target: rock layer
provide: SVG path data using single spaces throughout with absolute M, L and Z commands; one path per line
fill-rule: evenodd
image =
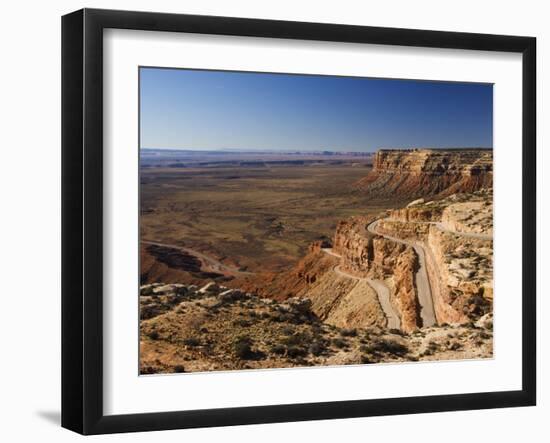
M 492 187 L 493 174 L 491 149 L 431 149 L 387 150 L 377 151 L 373 164 L 373 169 L 368 176 L 356 183 L 357 188 L 369 193 L 374 198 L 379 198 L 391 195 L 398 195 L 405 198 L 413 198 L 421 196 L 446 196 L 454 193 L 471 192 L 484 188 Z

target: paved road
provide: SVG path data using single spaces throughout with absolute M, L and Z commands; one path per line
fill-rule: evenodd
M 406 240 L 384 234 L 377 231 L 377 227 L 380 220 L 376 220 L 367 226 L 367 230 L 375 235 L 379 235 L 392 241 L 413 247 L 419 258 L 419 266 L 415 276 L 415 281 L 419 303 L 421 308 L 420 314 L 424 328 L 434 325 L 436 321 L 433 303 L 431 288 L 428 276 L 426 264 L 425 253 L 423 246 L 419 243 Z
M 211 270 L 215 272 L 224 273 L 228 273 L 232 275 L 251 275 L 255 273 L 242 271 L 234 267 L 226 265 L 213 258 L 206 255 L 200 252 L 190 248 L 172 244 L 168 244 L 154 241 L 141 240 L 142 243 L 164 247 L 175 249 L 185 252 L 194 256 L 198 258 Z
M 341 270 L 339 265 L 334 268 L 335 273 L 340 276 L 358 281 L 366 281 L 369 286 L 376 292 L 381 306 L 387 320 L 387 327 L 391 329 L 393 328 L 398 329 L 400 328 L 400 319 L 390 301 L 390 291 L 386 284 L 382 281 L 368 278 L 361 278 L 350 274 Z M 340 254 L 336 254 L 331 248 L 322 248 L 323 252 L 332 256 L 339 258 L 341 258 Z

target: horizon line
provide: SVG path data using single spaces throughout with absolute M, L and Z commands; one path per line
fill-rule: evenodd
M 240 152 L 259 153 L 343 153 L 375 153 L 384 150 L 468 150 L 493 150 L 493 146 L 459 146 L 447 147 L 421 146 L 413 147 L 409 146 L 407 147 L 380 147 L 373 150 L 364 150 L 344 149 L 338 150 L 322 148 L 316 149 L 308 149 L 302 150 L 298 149 L 254 148 L 199 148 L 179 147 L 175 148 L 169 147 L 140 147 L 139 150 L 162 151 L 175 151 L 198 152 L 217 152 L 236 153 Z

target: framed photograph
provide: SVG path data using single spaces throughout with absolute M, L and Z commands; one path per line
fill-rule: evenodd
M 62 426 L 83 434 L 93 434 L 523 406 L 536 404 L 535 282 L 536 236 L 535 72 L 535 38 L 233 18 L 84 9 L 62 17 L 62 254 Z

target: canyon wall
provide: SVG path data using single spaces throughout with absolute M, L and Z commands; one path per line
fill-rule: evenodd
M 376 219 L 372 217 L 355 216 L 345 220 L 341 220 L 337 225 L 333 239 L 332 251 L 341 257 L 340 266 L 342 270 L 359 277 L 366 277 L 371 269 L 371 263 L 374 258 L 374 253 L 372 236 L 368 235 L 367 230 L 367 225 Z
M 419 327 L 421 323 L 419 316 L 419 306 L 414 279 L 414 273 L 418 263 L 418 257 L 412 247 L 386 239 L 368 232 L 367 227 L 376 218 L 356 216 L 339 222 L 334 236 L 332 252 L 340 256 L 339 269 L 344 272 L 362 279 L 375 279 L 383 282 L 390 289 L 390 300 L 399 316 L 402 330 L 409 332 Z
M 367 176 L 355 184 L 357 188 L 370 194 L 374 198 L 379 198 L 395 195 L 405 198 L 413 198 L 421 196 L 446 196 L 454 193 L 473 192 L 479 189 L 492 187 L 493 174 L 491 149 L 431 149 L 387 150 L 382 149 L 377 152 L 373 164 L 373 169 Z
M 419 200 L 405 208 L 389 211 L 389 218 L 381 219 L 378 225 L 378 232 L 416 242 L 422 246 L 426 254 L 427 269 L 432 290 L 435 313 L 439 323 L 465 323 L 476 319 L 492 311 L 493 291 L 493 217 L 492 192 L 488 189 L 469 194 L 456 194 L 440 200 L 427 202 Z

